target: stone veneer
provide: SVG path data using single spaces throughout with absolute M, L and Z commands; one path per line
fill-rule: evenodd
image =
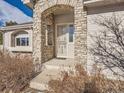
M 54 50 L 55 46 L 45 46 L 45 30 L 44 21 L 45 21 L 43 13 L 47 10 L 55 6 L 60 5 L 66 5 L 67 7 L 70 6 L 74 8 L 74 12 L 75 30 L 75 42 L 74 46 L 75 46 L 74 50 L 74 54 L 75 62 L 87 63 L 87 34 L 86 19 L 87 21 L 86 15 L 86 11 L 84 11 L 83 2 L 83 0 L 38 0 L 35 5 L 34 8 L 34 13 L 33 17 L 34 17 L 33 39 L 33 53 L 34 63 L 37 69 L 35 70 L 40 70 L 41 66 L 42 63 L 54 57 L 55 55 Z
M 42 34 L 41 32 L 42 35 L 41 40 L 42 44 L 41 49 L 41 53 L 42 53 L 41 57 L 42 61 L 41 59 L 42 63 L 47 61 L 51 59 L 55 56 L 54 53 L 55 55 L 54 48 L 54 35 L 53 37 L 55 28 L 53 27 L 55 27 L 53 21 L 54 23 L 54 19 L 52 14 L 48 15 L 49 16 L 44 16 L 45 13 L 42 13 L 42 18 L 40 19 L 42 19 L 41 23 L 42 27 L 41 25 L 42 31 L 41 29 Z M 51 36 L 52 37 L 48 38 L 52 40 L 52 45 L 48 45 L 46 44 L 47 40 L 46 42 L 46 37 L 47 25 L 50 25 L 51 27 Z
M 74 55 L 75 59 L 75 62 L 77 62 L 85 64 L 87 63 L 87 13 L 83 5 L 83 0 L 78 0 L 77 4 L 76 4 L 74 12 L 75 16 L 74 21 L 75 19 L 75 43 L 74 47 L 75 47 L 74 53 L 75 57 Z

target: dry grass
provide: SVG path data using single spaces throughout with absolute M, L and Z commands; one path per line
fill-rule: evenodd
M 18 91 L 21 91 L 27 86 L 29 82 L 32 78 L 34 75 L 34 70 L 32 62 L 32 59 L 28 56 L 20 57 L 19 55 L 17 56 L 10 56 L 10 54 L 6 52 L 7 53 L 0 52 L 0 91 L 10 91 L 10 90 L 14 92 L 11 93 L 21 93 Z M 5 92 L 7 93 L 9 92 Z
M 77 65 L 76 68 L 76 75 L 74 74 L 71 75 L 65 72 L 64 71 L 63 77 L 62 79 L 56 80 L 51 80 L 49 83 L 49 91 L 45 92 L 48 93 L 124 93 L 124 82 L 122 82 L 118 80 L 119 81 L 110 80 L 106 78 L 102 75 L 101 76 L 100 71 L 97 71 L 93 76 L 89 76 L 85 70 L 84 71 L 83 66 L 79 65 Z

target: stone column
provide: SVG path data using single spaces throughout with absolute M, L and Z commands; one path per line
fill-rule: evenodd
M 36 3 L 34 9 L 33 20 L 34 18 L 33 22 L 34 20 L 33 25 L 33 61 L 35 66 L 35 70 L 38 71 L 40 71 L 41 67 L 41 57 L 42 59 L 41 50 L 41 43 L 42 45 L 41 40 L 41 35 L 42 37 L 41 32 L 41 9 L 39 3 Z
M 85 65 L 87 62 L 87 15 L 83 5 L 83 0 L 78 0 L 76 5 L 74 9 L 75 9 L 74 12 L 75 16 L 74 20 L 75 18 L 75 42 L 74 46 L 75 46 L 74 50 L 74 54 L 75 62 L 78 62 Z

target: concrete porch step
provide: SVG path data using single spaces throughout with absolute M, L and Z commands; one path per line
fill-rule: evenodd
M 30 88 L 32 88 L 38 90 L 43 91 L 47 89 L 48 89 L 48 82 L 51 80 L 53 80 L 61 78 L 61 73 L 60 75 L 61 71 L 59 70 L 45 70 L 42 72 L 36 77 L 32 80 L 31 80 L 30 84 Z
M 75 64 L 73 59 L 53 59 L 49 61 L 43 64 L 43 65 L 45 69 L 54 69 L 67 71 L 71 70 L 71 71 L 75 69 L 75 65 L 77 64 Z
M 75 65 L 77 64 L 75 64 L 73 59 L 53 59 L 43 64 L 43 71 L 37 76 L 32 80 L 31 80 L 30 84 L 30 88 L 32 88 L 36 90 L 44 91 L 44 90 L 48 89 L 48 82 L 51 80 L 63 78 L 61 76 L 62 71 L 74 71 L 75 69 Z

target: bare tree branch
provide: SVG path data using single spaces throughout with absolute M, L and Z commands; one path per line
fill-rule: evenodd
M 99 16 L 99 19 L 98 17 L 94 20 L 95 24 L 97 24 L 99 26 L 105 28 L 98 32 L 101 34 L 99 35 L 92 36 L 93 40 L 95 40 L 95 45 L 91 48 L 91 52 L 96 58 L 95 62 L 97 63 L 101 63 L 112 71 L 115 72 L 113 69 L 114 68 L 118 68 L 121 72 L 122 70 L 123 74 L 122 76 L 124 76 L 124 27 L 123 22 L 124 24 L 124 18 L 120 17 L 114 13 L 113 14 L 111 17 Z M 118 74 L 120 73 L 115 73 Z

